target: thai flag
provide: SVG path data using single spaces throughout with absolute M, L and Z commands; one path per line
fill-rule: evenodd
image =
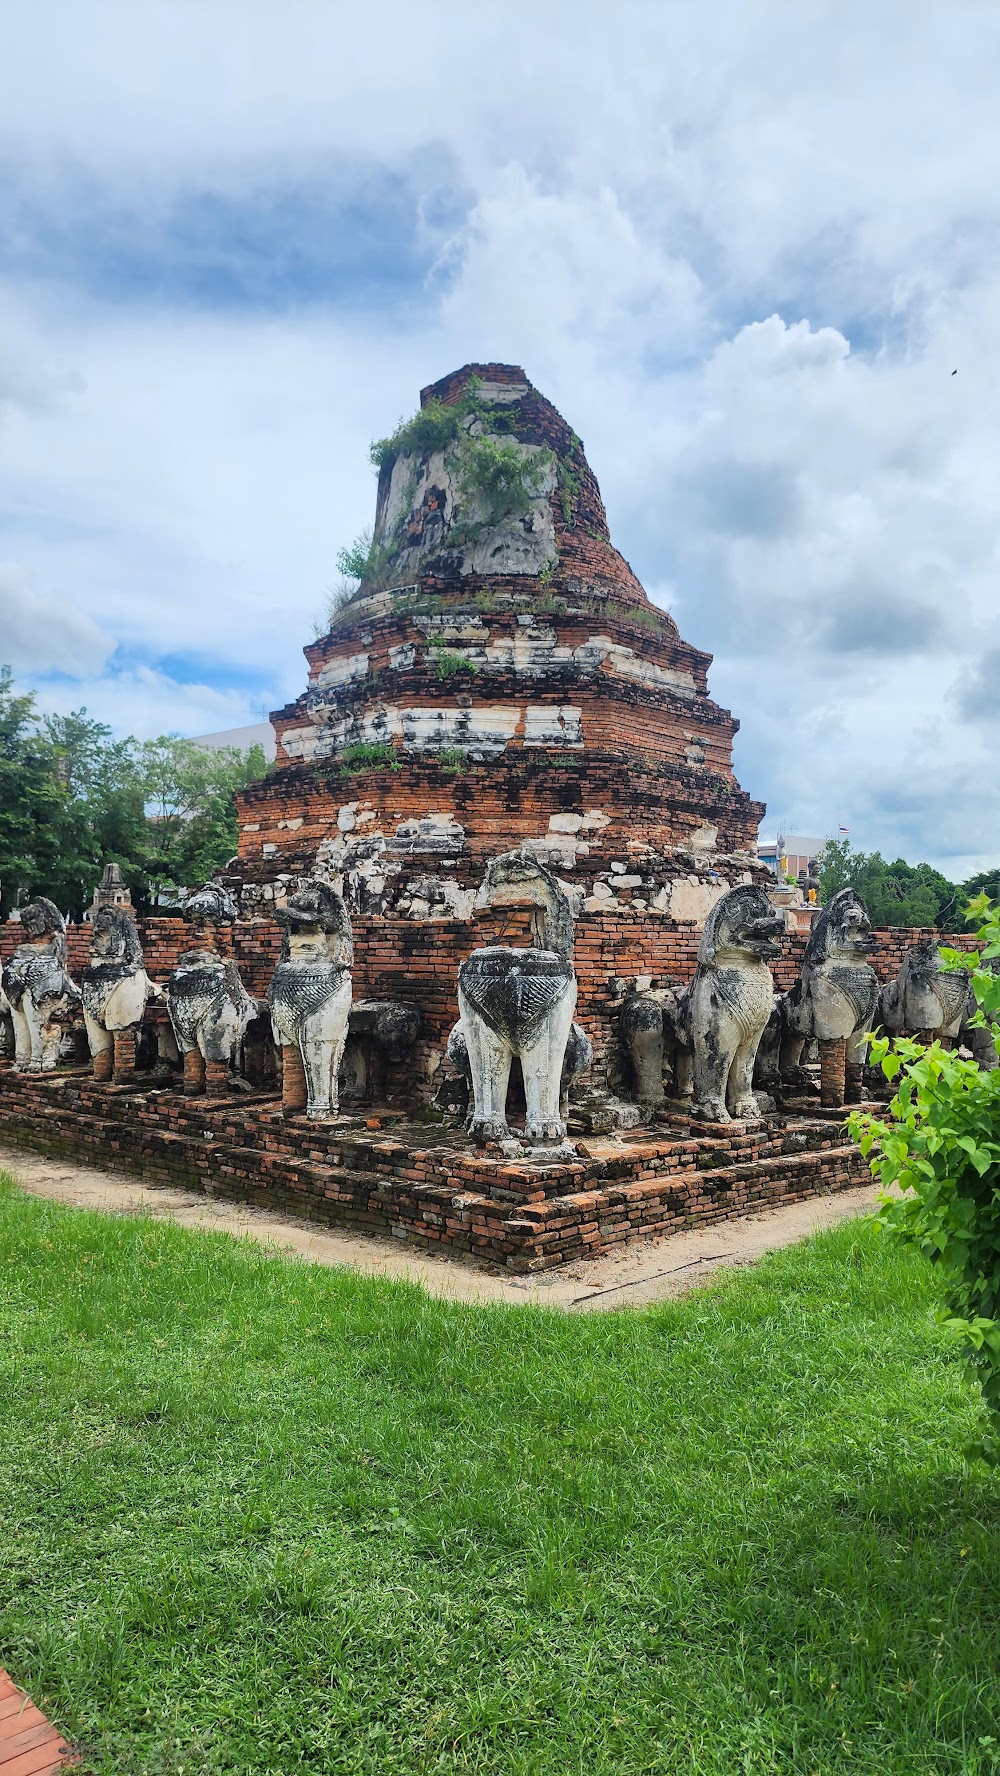
M 838 827 L 838 835 L 848 836 L 850 832 L 850 828 L 842 825 Z

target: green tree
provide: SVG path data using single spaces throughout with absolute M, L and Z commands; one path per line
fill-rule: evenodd
M 266 773 L 268 764 L 259 744 L 244 752 L 234 748 L 209 749 L 177 736 L 160 736 L 139 748 L 147 815 L 148 845 L 146 867 L 153 892 L 171 898 L 175 889 L 199 886 L 231 859 L 237 850 L 238 826 L 234 799 L 237 792 Z
M 83 710 L 39 719 L 32 695 L 16 692 L 10 668 L 0 668 L 0 914 L 32 893 L 44 893 L 73 918 L 81 918 L 105 863 L 118 862 L 140 910 L 159 897 L 173 900 L 179 887 L 199 886 L 231 858 L 238 845 L 234 793 L 267 771 L 262 748 L 211 750 L 171 735 L 140 744 L 132 736 L 117 741 L 109 728 Z
M 29 892 L 45 892 L 56 883 L 59 863 L 61 819 L 67 799 L 51 744 L 39 730 L 33 695 L 16 692 L 10 667 L 0 667 L 0 911 L 3 917 Z
M 147 897 L 146 857 L 148 846 L 143 780 L 137 744 L 131 737 L 116 742 L 109 727 L 89 717 L 85 708 L 67 715 L 48 716 L 43 728 L 55 756 L 58 775 L 67 795 L 60 822 L 60 852 L 52 879 L 58 890 L 51 896 L 77 919 L 83 914 L 106 862 L 116 861 L 139 904 Z
M 855 1113 L 849 1127 L 882 1183 L 905 1194 L 884 1200 L 881 1218 L 888 1229 L 911 1244 L 939 1268 L 947 1297 L 946 1320 L 960 1337 L 979 1381 L 996 1431 L 1000 1435 L 1000 1068 L 990 1071 L 935 1042 L 929 1048 L 909 1039 L 876 1039 L 871 1054 L 897 1090 L 882 1120 L 869 1113 Z M 982 1023 L 987 1025 L 1000 1055 L 1000 974 L 993 972 L 1000 958 L 1000 910 L 982 895 L 966 909 L 979 920 L 980 953 L 943 952 L 947 967 L 969 969 Z M 1000 1442 L 991 1435 L 976 1452 L 993 1461 L 1000 1457 Z
M 958 923 L 958 889 L 930 864 L 909 865 L 903 858 L 888 864 L 878 852 L 870 854 L 853 851 L 847 840 L 830 840 L 821 855 L 820 892 L 825 905 L 840 888 L 851 886 L 860 894 L 875 927 L 935 927 L 945 929 Z
M 991 902 L 1000 901 L 1000 865 L 995 865 L 974 875 L 962 884 L 958 892 L 959 905 L 973 902 L 984 893 Z

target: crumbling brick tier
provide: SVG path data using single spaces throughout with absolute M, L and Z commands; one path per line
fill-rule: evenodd
M 88 1162 L 363 1231 L 389 1232 L 525 1274 L 609 1251 L 628 1238 L 663 1235 L 866 1182 L 868 1165 L 829 1119 L 787 1116 L 763 1127 L 700 1125 L 696 1132 L 682 1125 L 631 1139 L 581 1142 L 576 1160 L 511 1162 L 479 1153 L 459 1138 L 383 1117 L 328 1128 L 282 1114 L 277 1096 L 260 1094 L 227 1100 L 187 1099 L 173 1090 L 98 1088 L 85 1076 L 65 1073 L 52 1079 L 25 1079 L 0 1066 L 0 1128 L 6 1137 L 44 1151 L 74 1154 Z

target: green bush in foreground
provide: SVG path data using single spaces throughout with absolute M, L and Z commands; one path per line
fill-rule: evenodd
M 431 1299 L 417 1287 L 286 1260 L 248 1243 L 159 1223 L 73 1211 L 0 1187 L 0 1659 L 84 1745 L 89 1776 L 703 1776 L 994 1776 L 1000 1739 L 1000 1481 L 993 1470 L 963 1468 L 961 1452 L 983 1412 L 938 1324 L 934 1272 L 870 1221 L 845 1226 L 687 1299 L 648 1310 L 576 1316 L 530 1307 L 478 1307 Z
M 885 1201 L 884 1224 L 916 1247 L 939 1268 L 944 1283 L 946 1324 L 962 1338 L 992 1417 L 995 1432 L 1000 1433 L 1000 1069 L 987 1071 L 936 1042 L 929 1047 L 900 1038 L 875 1040 L 871 1050 L 888 1080 L 899 1080 L 884 1120 L 862 1112 L 851 1117 L 851 1130 L 880 1180 L 909 1194 Z M 1000 1053 L 1000 976 L 988 965 L 1000 957 L 1000 907 L 991 907 L 984 894 L 967 909 L 983 919 L 977 934 L 983 946 L 978 955 L 942 950 L 947 967 L 969 969 L 982 1023 L 987 1023 Z M 1000 1458 L 998 1435 L 989 1435 L 975 1451 L 992 1462 Z

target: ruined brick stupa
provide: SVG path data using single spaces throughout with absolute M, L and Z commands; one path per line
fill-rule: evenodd
M 490 857 L 522 843 L 573 890 L 580 1017 L 595 1044 L 595 1081 L 606 1082 L 613 1055 L 611 1009 L 625 982 L 690 976 L 704 913 L 726 887 L 758 875 L 754 838 L 763 809 L 740 789 L 731 766 L 734 720 L 707 693 L 708 656 L 682 641 L 672 617 L 654 606 L 611 540 L 601 496 L 580 440 L 517 366 L 468 365 L 422 391 L 420 411 L 380 446 L 375 533 L 361 585 L 321 639 L 306 647 L 310 683 L 300 699 L 274 714 L 278 772 L 243 795 L 238 885 L 245 917 L 267 912 L 297 878 L 316 868 L 342 887 L 356 933 L 355 993 L 407 1000 L 423 1015 L 416 1074 L 429 1094 L 455 1010 L 456 968 L 474 945 L 491 939 L 473 919 L 472 901 Z

